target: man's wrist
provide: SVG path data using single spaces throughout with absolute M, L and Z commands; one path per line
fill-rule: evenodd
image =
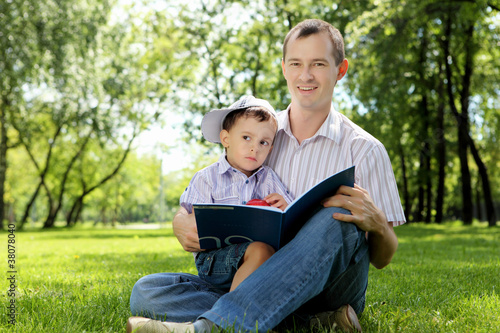
M 370 232 L 368 232 L 374 236 L 383 237 L 389 232 L 389 225 L 386 217 L 384 213 L 380 210 L 375 221 L 375 225 L 374 229 Z

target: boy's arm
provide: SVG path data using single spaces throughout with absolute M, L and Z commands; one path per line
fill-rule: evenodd
M 200 248 L 199 240 L 195 218 L 194 213 L 189 214 L 182 206 L 174 217 L 172 223 L 174 234 L 186 252 L 197 252 L 202 251 Z

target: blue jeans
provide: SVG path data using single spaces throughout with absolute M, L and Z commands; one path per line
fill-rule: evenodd
M 340 222 L 331 217 L 334 212 L 347 213 L 344 209 L 331 207 L 322 209 L 309 220 L 289 243 L 278 251 L 245 280 L 232 292 L 227 293 L 212 286 L 195 275 L 178 273 L 160 273 L 143 277 L 135 285 L 132 291 L 130 302 L 132 313 L 162 320 L 178 322 L 193 321 L 199 318 L 206 318 L 223 328 L 233 327 L 237 330 L 250 331 L 265 331 L 272 329 L 292 315 L 307 321 L 309 315 L 323 311 L 334 310 L 345 304 L 350 304 L 358 314 L 363 311 L 368 278 L 369 256 L 365 233 L 357 228 L 354 224 Z
M 229 291 L 235 274 L 239 267 L 241 260 L 251 242 L 244 242 L 244 243 L 227 246 L 223 248 L 200 252 L 198 254 L 195 261 L 198 272 L 198 276 L 215 287 L 224 290 Z

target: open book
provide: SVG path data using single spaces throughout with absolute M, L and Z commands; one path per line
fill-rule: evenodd
M 228 245 L 251 241 L 260 241 L 273 246 L 276 250 L 282 247 L 294 237 L 304 223 L 321 207 L 321 200 L 334 195 L 341 185 L 353 187 L 355 167 L 352 166 L 320 182 L 296 199 L 283 211 L 275 207 L 219 204 L 193 204 L 196 220 L 201 249 L 221 248 Z

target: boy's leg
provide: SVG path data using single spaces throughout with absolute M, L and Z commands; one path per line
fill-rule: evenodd
M 212 308 L 201 316 L 224 328 L 233 326 L 237 329 L 250 330 L 255 330 L 258 322 L 258 329 L 265 331 L 273 328 L 286 317 L 305 303 L 322 292 L 326 287 L 338 285 L 339 279 L 351 266 L 356 266 L 355 257 L 364 258 L 368 255 L 366 241 L 362 232 L 353 224 L 340 222 L 331 218 L 334 211 L 348 212 L 339 208 L 323 208 L 305 224 L 293 240 L 277 252 L 251 275 L 240 284 L 239 288 L 230 293 L 224 295 L 216 302 Z M 364 294 L 367 278 L 367 270 L 358 268 L 359 274 L 365 274 L 357 285 L 352 287 L 349 294 L 341 294 L 339 299 L 334 302 L 346 304 L 352 301 L 357 301 L 354 294 Z
M 142 278 L 134 285 L 130 299 L 130 305 L 132 314 L 136 316 L 143 316 L 163 321 L 183 322 L 194 321 L 201 314 L 210 309 L 213 305 L 225 292 L 210 285 L 195 275 L 178 273 L 159 273 L 146 276 Z
M 249 241 L 244 243 L 231 245 L 223 248 L 200 252 L 195 259 L 198 272 L 198 276 L 204 281 L 217 288 L 225 291 L 229 291 L 236 273 L 247 252 L 247 248 L 252 244 Z
M 234 276 L 231 286 L 230 291 L 232 291 L 246 278 L 252 273 L 276 252 L 273 247 L 265 243 L 259 242 L 252 242 L 247 248 L 242 259 L 242 262 Z
M 196 265 L 200 276 L 180 273 L 161 273 L 149 275 L 142 278 L 134 285 L 130 299 L 131 311 L 133 315 L 146 317 L 164 321 L 182 322 L 193 321 L 202 313 L 208 310 L 220 296 L 228 291 L 239 263 L 243 257 L 250 243 L 243 243 L 226 247 L 222 249 L 204 252 L 200 252 L 196 259 Z

